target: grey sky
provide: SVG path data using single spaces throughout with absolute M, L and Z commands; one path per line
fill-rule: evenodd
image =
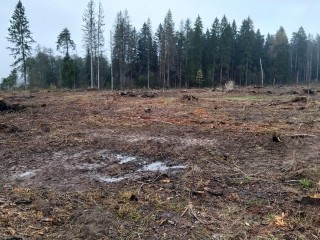
M 168 10 L 171 9 L 175 23 L 176 31 L 179 27 L 180 21 L 190 17 L 193 23 L 199 13 L 205 29 L 210 28 L 215 17 L 220 18 L 225 14 L 229 21 L 236 20 L 239 28 L 243 19 L 250 16 L 254 22 L 255 30 L 259 29 L 263 35 L 276 33 L 280 26 L 284 27 L 289 38 L 293 32 L 297 31 L 300 26 L 303 26 L 306 32 L 314 35 L 320 32 L 320 0 L 314 0 L 206 0 L 163 0 L 159 1 L 151 0 L 101 0 L 105 14 L 105 38 L 109 43 L 109 33 L 112 28 L 117 13 L 121 10 L 127 9 L 133 25 L 138 31 L 149 17 L 152 23 L 154 31 L 163 20 Z M 76 53 L 83 56 L 82 41 L 82 16 L 89 0 L 22 0 L 30 25 L 30 29 L 36 42 L 34 49 L 37 44 L 55 49 L 57 37 L 64 27 L 68 27 L 71 33 L 71 36 L 77 45 Z M 11 69 L 10 65 L 13 60 L 12 56 L 9 56 L 10 52 L 6 49 L 10 44 L 6 39 L 8 33 L 9 21 L 13 13 L 18 0 L 0 0 L 0 80 L 9 75 Z M 105 49 L 110 50 L 107 44 Z

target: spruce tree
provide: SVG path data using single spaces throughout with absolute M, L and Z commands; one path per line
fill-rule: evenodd
M 9 33 L 9 37 L 7 37 L 7 40 L 12 43 L 15 47 L 8 47 L 11 51 L 11 55 L 13 56 L 15 61 L 11 66 L 21 68 L 24 79 L 24 84 L 26 89 L 27 81 L 27 69 L 26 62 L 27 58 L 31 55 L 31 44 L 35 42 L 32 37 L 29 28 L 29 23 L 25 15 L 25 9 L 20 0 L 17 4 L 14 12 L 10 21 L 10 26 L 8 29 Z

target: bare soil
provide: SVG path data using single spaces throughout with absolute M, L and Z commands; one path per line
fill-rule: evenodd
M 255 88 L 237 88 L 230 92 L 213 91 L 209 89 L 116 92 L 96 91 L 44 91 L 0 92 L 1 107 L 0 122 L 0 239 L 213 239 L 320 239 L 320 233 L 320 113 L 320 86 L 314 85 L 308 92 L 306 86 L 290 86 Z

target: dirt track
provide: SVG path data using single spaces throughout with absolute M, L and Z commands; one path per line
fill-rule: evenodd
M 304 92 L 305 87 L 241 88 L 228 93 L 203 89 L 182 91 L 178 90 L 126 93 L 97 91 L 69 92 L 34 92 L 0 93 L 0 100 L 13 107 L 0 112 L 0 239 L 207 239 L 320 239 L 320 218 L 319 214 L 320 198 L 320 114 L 320 86 L 312 86 L 315 93 L 309 96 Z

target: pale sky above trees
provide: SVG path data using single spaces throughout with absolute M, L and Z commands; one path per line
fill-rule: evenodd
M 105 1 L 101 0 L 104 9 L 106 26 L 105 27 L 106 50 L 108 51 L 109 33 L 112 29 L 117 13 L 121 10 L 127 9 L 133 25 L 138 31 L 149 16 L 154 32 L 160 23 L 162 23 L 168 10 L 171 9 L 176 30 L 179 28 L 180 21 L 190 17 L 193 24 L 199 14 L 205 29 L 210 28 L 215 17 L 220 18 L 225 14 L 229 21 L 235 19 L 238 26 L 239 27 L 244 19 L 250 16 L 254 23 L 255 29 L 259 29 L 264 36 L 268 33 L 275 34 L 281 25 L 283 26 L 290 40 L 292 32 L 298 31 L 299 27 L 303 26 L 307 34 L 315 34 L 320 33 L 320 23 L 319 19 L 320 7 L 320 0 L 314 0 L 240 0 L 164 0 L 160 1 L 142 0 L 115 0 Z M 26 10 L 26 14 L 33 37 L 36 42 L 33 46 L 35 48 L 37 44 L 50 48 L 56 49 L 57 36 L 66 26 L 70 31 L 73 39 L 77 46 L 75 53 L 79 55 L 84 55 L 82 39 L 83 33 L 81 29 L 83 24 L 82 17 L 87 5 L 88 0 L 56 0 L 52 1 L 34 0 L 21 0 Z M 7 77 L 10 73 L 11 69 L 10 65 L 13 61 L 12 56 L 9 56 L 10 52 L 7 48 L 10 44 L 6 39 L 8 32 L 9 22 L 18 0 L 0 0 L 0 56 L 0 79 Z

